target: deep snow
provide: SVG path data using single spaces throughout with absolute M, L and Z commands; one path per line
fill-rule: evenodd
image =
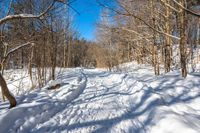
M 121 66 L 121 72 L 111 72 L 101 69 L 84 69 L 80 68 L 70 69 L 66 69 L 63 73 L 58 75 L 56 81 L 51 81 L 43 88 L 24 93 L 20 93 L 17 97 L 18 104 L 15 108 L 8 110 L 8 102 L 0 103 L 0 133 L 14 132 L 25 133 L 29 132 L 46 133 L 61 133 L 75 132 L 86 133 L 102 133 L 106 132 L 115 133 L 176 133 L 200 133 L 200 73 L 192 73 L 185 79 L 181 78 L 179 71 L 175 71 L 161 76 L 155 76 L 151 67 L 143 65 L 138 65 L 134 63 L 129 63 Z M 48 90 L 45 88 L 59 82 L 62 86 L 57 90 Z M 11 91 L 16 95 L 14 89 Z

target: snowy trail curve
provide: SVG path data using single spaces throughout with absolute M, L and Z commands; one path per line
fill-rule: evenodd
M 15 108 L 8 111 L 4 108 L 0 109 L 0 123 L 8 123 L 4 126 L 0 127 L 0 133 L 8 132 L 13 133 L 19 132 L 22 133 L 32 132 L 37 133 L 116 133 L 147 133 L 166 132 L 177 133 L 172 124 L 169 125 L 171 118 L 178 127 L 183 128 L 182 132 L 187 131 L 190 133 L 198 133 L 200 128 L 200 111 L 199 113 L 200 108 L 195 104 L 200 102 L 200 78 L 191 75 L 189 78 L 183 80 L 174 73 L 159 77 L 153 76 L 152 72 L 144 67 L 145 68 L 137 69 L 129 73 L 119 72 L 109 72 L 104 70 L 94 69 L 71 69 L 59 75 L 56 81 L 63 85 L 57 90 L 48 91 L 45 89 L 48 85 L 40 90 L 33 91 L 26 95 L 19 97 L 20 104 Z M 193 123 L 192 128 L 185 123 Z M 5 102 L 2 106 L 9 106 Z M 53 85 L 53 82 L 48 83 Z

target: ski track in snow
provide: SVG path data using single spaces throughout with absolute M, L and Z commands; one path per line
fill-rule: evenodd
M 200 132 L 200 107 L 194 103 L 199 103 L 200 90 L 198 86 L 200 86 L 200 79 L 196 78 L 193 80 L 196 75 L 189 75 L 189 78 L 184 80 L 174 72 L 166 75 L 155 77 L 150 69 L 140 67 L 128 72 L 108 72 L 104 70 L 92 69 L 75 69 L 58 76 L 57 82 L 62 84 L 61 88 L 57 90 L 48 91 L 44 89 L 34 91 L 17 98 L 19 105 L 15 108 L 8 111 L 8 104 L 4 103 L 0 105 L 0 123 L 7 123 L 0 127 L 0 133 L 10 132 L 17 133 L 15 132 L 24 133 L 30 132 L 45 133 L 61 133 L 108 133 L 144 133 L 149 132 L 154 133 L 167 132 L 174 133 L 179 132 L 188 133 L 196 133 Z M 177 127 L 179 127 L 177 130 L 173 130 Z M 173 125 L 169 123 L 175 123 Z

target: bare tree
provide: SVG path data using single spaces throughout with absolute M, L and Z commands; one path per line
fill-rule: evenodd
M 38 15 L 22 13 L 23 14 L 18 14 L 10 15 L 8 12 L 5 17 L 0 18 L 0 26 L 2 26 L 2 25 L 12 21 L 14 20 L 25 19 L 43 19 L 45 16 L 52 8 L 56 2 L 64 2 L 64 0 L 53 0 L 46 9 L 45 9 L 40 13 Z M 0 83 L 3 95 L 9 100 L 10 104 L 10 108 L 14 107 L 15 105 L 16 107 L 16 101 L 14 97 L 14 96 L 11 95 L 9 91 L 6 83 L 4 78 L 3 77 L 1 72 L 0 74 L 0 81 L 1 81 Z M 28 45 L 32 43 L 29 42 L 21 45 L 19 45 L 19 46 L 15 48 L 10 50 L 8 53 L 4 54 L 4 56 L 1 62 L 2 62 L 1 65 L 1 69 L 3 66 L 3 64 L 6 60 L 9 55 L 13 53 L 19 49 Z M 10 5 L 12 5 L 12 1 L 13 2 L 12 0 Z M 11 7 L 12 6 L 8 7 L 11 8 Z
M 145 59 L 147 62 L 152 64 L 154 68 L 155 74 L 159 74 L 159 69 L 160 63 L 163 63 L 166 73 L 172 70 L 174 66 L 180 66 L 182 77 L 187 77 L 187 68 L 188 58 L 191 52 L 188 51 L 189 43 L 188 45 L 189 40 L 188 37 L 190 37 L 190 40 L 194 40 L 188 31 L 189 27 L 187 19 L 193 17 L 199 17 L 199 14 L 192 8 L 199 2 L 195 1 L 173 0 L 172 1 L 168 0 L 152 0 L 148 1 L 144 0 L 136 0 L 132 1 L 124 0 L 115 0 L 118 6 L 112 7 L 114 6 L 102 2 L 98 0 L 96 0 L 99 4 L 101 6 L 111 11 L 111 15 L 115 14 L 113 18 L 115 20 L 112 27 L 107 26 L 107 28 L 113 29 L 119 35 L 116 42 L 123 44 L 128 44 L 124 45 L 126 49 L 130 49 L 131 46 L 133 50 L 130 52 L 134 52 L 133 56 L 136 56 L 132 59 L 135 59 L 139 62 Z M 179 53 L 179 63 L 175 61 L 173 54 Z M 115 18 L 123 18 L 123 23 L 119 24 L 120 20 Z M 128 57 L 131 55 L 129 50 L 127 52 Z M 175 48 L 179 47 L 179 52 Z M 194 45 L 191 43 L 192 47 Z M 176 50 L 176 52 L 173 51 Z

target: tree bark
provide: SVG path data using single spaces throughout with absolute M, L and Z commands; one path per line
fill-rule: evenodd
M 187 46 L 186 42 L 187 44 L 186 37 L 186 26 L 187 22 L 186 17 L 186 13 L 182 8 L 179 16 L 180 17 L 179 19 L 180 23 L 179 21 L 180 25 L 180 39 L 181 37 L 180 42 L 179 48 L 180 50 L 180 57 L 181 69 L 182 77 L 184 77 L 184 79 L 187 75 L 187 69 L 186 64 L 187 66 L 186 57 L 186 52 Z M 181 2 L 184 7 L 185 5 L 185 1 L 183 0 Z
M 8 88 L 6 82 L 1 73 L 0 74 L 0 84 L 2 91 L 3 95 L 8 99 L 10 104 L 10 108 L 15 107 L 17 103 L 15 98 L 13 98 L 15 97 L 10 94 L 12 93 L 10 93 Z
M 171 52 L 172 54 L 171 49 L 171 38 L 167 36 L 166 36 L 165 49 L 165 72 L 170 72 L 171 66 Z M 166 11 L 165 10 L 166 20 L 165 25 L 166 29 L 166 33 L 171 34 L 170 29 L 170 19 L 169 21 L 170 17 L 170 10 L 168 6 L 166 4 L 169 4 L 169 0 L 165 0 L 165 5 Z

